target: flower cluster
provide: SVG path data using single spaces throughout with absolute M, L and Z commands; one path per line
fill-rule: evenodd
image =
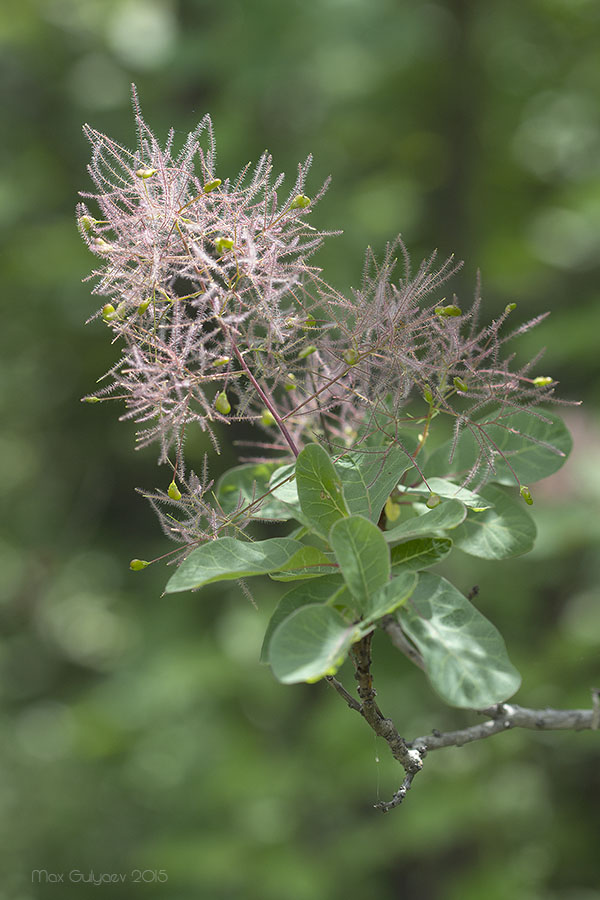
M 415 457 L 424 443 L 431 420 L 443 412 L 453 418 L 455 437 L 479 415 L 493 408 L 527 409 L 549 398 L 555 388 L 552 379 L 531 376 L 532 363 L 512 370 L 513 357 L 502 358 L 503 344 L 513 335 L 535 325 L 539 318 L 504 337 L 501 331 L 513 305 L 489 325 L 479 327 L 480 293 L 467 311 L 439 296 L 442 286 L 458 267 L 450 259 L 436 269 L 433 256 L 412 277 L 408 254 L 399 240 L 389 246 L 381 263 L 369 250 L 361 287 L 347 296 L 332 289 L 309 261 L 326 236 L 307 222 L 326 185 L 312 198 L 305 194 L 310 158 L 301 166 L 291 190 L 281 195 L 283 175 L 274 176 L 270 157 L 265 153 L 252 173 L 247 166 L 235 180 L 216 177 L 213 129 L 208 115 L 188 137 L 179 155 L 173 155 L 173 130 L 162 148 L 143 119 L 134 90 L 138 146 L 133 153 L 86 125 L 85 132 L 92 145 L 91 175 L 96 191 L 81 195 L 96 206 L 93 214 L 83 202 L 77 209 L 81 234 L 98 261 L 93 292 L 104 299 L 98 313 L 122 347 L 120 358 L 106 375 L 107 385 L 85 399 L 92 402 L 112 398 L 125 400 L 125 417 L 139 423 L 138 445 L 160 444 L 159 462 L 170 464 L 173 474 L 170 490 L 149 495 L 169 535 L 188 545 L 221 532 L 232 521 L 205 499 L 211 484 L 205 471 L 200 479 L 186 467 L 183 450 L 186 430 L 196 425 L 210 434 L 217 449 L 218 424 L 247 419 L 262 430 L 261 455 L 286 461 L 306 439 L 324 440 L 332 450 L 361 446 L 361 436 L 378 427 L 391 441 L 402 442 L 401 429 L 409 422 L 423 431 Z M 477 469 L 493 464 L 493 452 L 483 439 Z M 235 516 L 236 528 L 245 521 L 241 509 Z M 403 271 L 396 275 L 400 255 Z

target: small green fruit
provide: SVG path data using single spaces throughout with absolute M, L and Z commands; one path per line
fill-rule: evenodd
M 287 392 L 295 390 L 297 386 L 296 381 L 295 375 L 292 373 L 287 373 L 286 377 L 286 381 L 284 387 Z
M 221 367 L 226 365 L 230 360 L 230 356 L 221 356 L 214 359 L 212 363 L 213 367 Z
M 215 407 L 217 411 L 224 415 L 230 414 L 231 410 L 231 405 L 225 391 L 221 391 L 217 396 L 215 402 Z
M 317 351 L 317 347 L 313 345 L 308 345 L 302 349 L 299 353 L 297 358 L 300 360 L 308 357 L 313 354 Z
M 505 313 L 509 313 L 516 309 L 517 305 L 515 302 L 506 305 L 505 309 Z
M 394 522 L 399 518 L 401 511 L 400 505 L 394 502 L 391 496 L 387 500 L 385 506 L 385 513 L 386 517 L 389 522 Z
M 359 354 L 357 350 L 353 348 L 349 348 L 344 350 L 342 354 L 344 360 L 348 365 L 352 366 L 356 364 L 359 358 Z
M 108 253 L 112 250 L 112 245 L 108 242 L 101 238 L 95 238 L 91 243 L 92 249 L 99 253 Z
M 147 561 L 138 559 L 132 559 L 129 566 L 132 571 L 139 571 L 145 568 L 151 564 Z
M 215 178 L 206 183 L 203 188 L 203 193 L 207 194 L 213 191 L 219 187 L 222 183 L 221 179 Z
M 151 301 L 150 299 L 146 299 L 140 303 L 137 309 L 138 316 L 139 315 L 143 315 L 146 311 L 150 305 Z
M 459 391 L 465 393 L 468 391 L 468 386 L 464 380 L 457 375 L 453 380 L 454 387 Z
M 177 486 L 174 479 L 169 486 L 167 492 L 169 497 L 177 502 L 181 499 L 182 495 Z
M 533 385 L 537 387 L 543 387 L 553 383 L 554 379 L 550 377 L 538 376 L 533 381 Z
M 113 305 L 108 303 L 103 306 L 102 311 L 102 315 L 103 319 L 107 322 L 113 321 L 114 319 L 118 317 L 117 311 Z
M 96 403 L 101 402 L 101 398 L 94 396 L 89 396 L 91 397 L 87 397 L 83 398 L 84 402 L 89 403 Z
M 140 167 L 135 173 L 137 177 L 143 179 L 147 179 L 153 177 L 158 171 L 154 168 Z
M 261 423 L 265 426 L 271 426 L 277 423 L 272 413 L 268 409 L 264 409 L 261 418 Z
M 426 502 L 426 506 L 430 509 L 433 509 L 440 505 L 441 501 L 441 497 L 433 492 L 428 498 Z
M 530 491 L 527 486 L 521 486 L 520 490 L 520 494 L 525 501 L 529 505 L 533 505 L 533 499 Z
M 97 221 L 92 217 L 88 215 L 82 215 L 79 219 L 79 223 L 85 232 L 90 232 L 97 223 Z
M 440 306 L 435 308 L 435 314 L 443 318 L 448 317 L 456 317 L 462 315 L 462 310 L 456 305 L 453 304 L 445 306 Z
M 423 396 L 425 400 L 427 403 L 432 404 L 433 402 L 433 395 L 431 389 L 429 385 L 425 385 L 424 391 L 423 392 Z
M 222 236 L 215 239 L 214 244 L 217 251 L 221 256 L 227 251 L 231 250 L 234 246 L 234 239 Z
M 308 207 L 311 203 L 311 199 L 307 196 L 303 194 L 298 194 L 292 201 L 290 205 L 290 210 L 300 209 L 304 209 Z

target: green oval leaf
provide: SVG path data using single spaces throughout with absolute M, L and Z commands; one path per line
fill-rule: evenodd
M 467 489 L 442 478 L 430 477 L 427 484 L 424 483 L 415 488 L 404 488 L 409 493 L 415 493 L 428 496 L 432 493 L 441 497 L 459 499 L 466 507 L 474 509 L 486 509 L 493 505 L 480 494 L 475 493 Z
M 450 440 L 433 452 L 425 466 L 425 475 L 447 475 L 458 482 L 474 472 L 478 463 L 481 474 L 485 474 L 485 463 L 481 451 L 482 442 L 487 443 L 494 453 L 494 472 L 487 473 L 485 480 L 508 485 L 515 484 L 515 475 L 520 482 L 530 484 L 555 472 L 563 465 L 572 448 L 572 438 L 562 419 L 554 413 L 543 410 L 534 412 L 500 410 L 479 419 L 472 429 L 466 428 L 461 432 L 451 463 L 449 459 L 452 445 Z
M 357 603 L 359 611 L 364 614 L 368 612 L 373 594 L 389 581 L 391 569 L 390 562 L 390 552 L 382 533 L 375 524 L 361 516 L 351 516 L 337 521 L 330 530 L 329 540 L 347 586 Z
M 385 615 L 389 615 L 406 602 L 416 588 L 418 577 L 415 572 L 405 570 L 389 581 L 374 594 L 370 596 L 364 619 L 359 625 L 363 626 L 372 623 Z
M 279 571 L 270 573 L 270 579 L 278 581 L 287 581 L 318 577 L 319 576 L 329 574 L 337 569 L 337 565 L 331 556 L 324 553 L 319 548 L 310 545 L 302 547 Z
M 418 649 L 424 661 L 428 677 L 433 687 L 447 703 L 455 707 L 481 709 L 505 700 L 514 694 L 521 682 L 520 675 L 509 660 L 503 639 L 497 629 L 449 582 L 430 572 L 420 575 L 418 585 L 407 604 L 399 609 L 398 617 L 403 630 Z
M 268 663 L 268 654 L 271 638 L 278 625 L 283 621 L 294 611 L 302 606 L 313 604 L 321 604 L 332 603 L 348 591 L 340 574 L 335 576 L 327 576 L 299 584 L 284 594 L 269 620 L 263 641 L 260 657 L 261 662 Z
M 407 569 L 411 571 L 418 571 L 433 566 L 445 558 L 452 549 L 453 541 L 447 538 L 433 538 L 429 537 L 408 541 L 393 547 L 391 551 L 392 574 L 401 569 Z
M 206 543 L 191 552 L 183 561 L 167 584 L 164 592 L 169 593 L 195 589 L 210 583 L 225 580 L 233 580 L 250 576 L 266 574 L 280 570 L 304 547 L 300 542 L 287 538 L 274 538 L 258 542 L 245 542 L 229 537 L 224 537 Z
M 312 443 L 305 447 L 300 453 L 296 462 L 296 480 L 300 507 L 305 518 L 320 535 L 327 538 L 332 525 L 341 518 L 348 515 L 348 509 L 344 496 L 341 480 L 325 450 L 320 445 Z
M 347 623 L 340 614 L 330 606 L 322 605 L 307 605 L 297 609 L 275 628 L 269 647 L 269 660 L 276 678 L 283 683 L 314 682 L 330 674 L 334 674 L 343 662 L 352 644 L 362 636 L 362 632 L 355 626 Z
M 335 462 L 335 467 L 340 476 L 347 505 L 351 515 L 361 515 L 376 523 L 390 493 L 398 483 L 402 475 L 412 464 L 412 460 L 402 448 L 396 445 L 383 450 L 365 447 L 363 451 L 355 450 L 345 455 Z
M 389 543 L 395 543 L 422 536 L 434 536 L 437 532 L 457 527 L 465 518 L 467 511 L 463 503 L 454 499 L 447 499 L 433 509 L 415 518 L 410 519 L 383 533 L 385 540 Z
M 481 491 L 482 496 L 493 502 L 494 508 L 479 512 L 470 512 L 465 522 L 453 532 L 453 538 L 456 546 L 468 554 L 485 559 L 501 559 L 520 555 L 532 550 L 537 532 L 535 523 L 519 501 L 514 500 L 501 488 L 489 483 Z

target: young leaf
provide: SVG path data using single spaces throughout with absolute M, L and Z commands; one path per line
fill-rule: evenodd
M 267 626 L 261 650 L 260 661 L 264 663 L 268 662 L 268 652 L 272 635 L 279 624 L 283 621 L 295 610 L 303 606 L 311 604 L 325 604 L 333 602 L 348 592 L 340 575 L 334 575 L 304 582 L 296 586 L 283 595 L 272 615 Z
M 305 518 L 320 535 L 327 538 L 331 527 L 334 523 L 348 514 L 348 509 L 344 496 L 341 480 L 325 450 L 320 445 L 312 443 L 306 446 L 300 453 L 296 462 L 296 480 L 300 507 Z
M 430 572 L 419 575 L 419 583 L 407 604 L 400 608 L 398 615 L 401 626 L 423 657 L 427 674 L 434 688 L 446 702 L 453 706 L 480 709 L 505 700 L 517 690 L 521 681 L 520 676 L 509 660 L 503 639 L 495 627 L 449 582 Z
M 347 623 L 338 611 L 330 606 L 317 604 L 304 606 L 297 609 L 275 628 L 269 647 L 269 660 L 276 678 L 282 683 L 313 682 L 327 675 L 335 673 L 344 660 L 352 644 L 364 634 L 357 626 Z
M 466 520 L 452 534 L 456 546 L 470 555 L 487 559 L 499 559 L 521 555 L 532 549 L 536 535 L 536 525 L 521 503 L 510 498 L 505 490 L 489 483 L 480 491 L 483 497 L 493 502 L 493 508 L 480 512 L 470 512 Z
M 433 509 L 416 518 L 412 518 L 383 533 L 385 540 L 389 543 L 396 543 L 422 536 L 435 536 L 438 531 L 455 528 L 464 520 L 467 512 L 463 503 L 454 499 L 444 501 Z
M 485 480 L 514 486 L 516 476 L 521 483 L 530 484 L 555 472 L 563 465 L 572 447 L 572 439 L 562 420 L 555 413 L 540 409 L 535 413 L 522 411 L 511 413 L 499 411 L 493 412 L 478 420 L 474 429 L 465 428 L 459 438 L 451 463 L 448 462 L 452 444 L 449 440 L 432 453 L 425 466 L 425 476 L 446 474 L 459 482 L 471 472 L 481 454 L 481 443 L 494 442 L 494 472 L 489 473 Z
M 360 612 L 365 614 L 370 607 L 372 595 L 390 579 L 390 553 L 382 532 L 372 522 L 361 516 L 352 516 L 337 521 L 331 528 L 329 540 L 345 581 L 352 595 L 357 602 Z
M 166 585 L 165 593 L 170 593 L 195 589 L 212 582 L 236 579 L 279 571 L 304 547 L 300 542 L 287 538 L 273 538 L 258 542 L 245 542 L 229 537 L 224 537 L 206 543 L 191 552 L 184 560 Z
M 341 478 L 347 505 L 351 515 L 361 515 L 376 523 L 391 492 L 398 483 L 404 472 L 411 466 L 412 462 L 407 453 L 398 446 L 394 446 L 384 452 L 366 448 L 362 451 L 352 451 L 336 461 L 335 466 Z
M 364 618 L 360 624 L 361 628 L 374 622 L 383 616 L 390 614 L 407 601 L 416 587 L 418 577 L 415 572 L 405 570 L 382 586 L 375 594 L 370 595 L 368 602 L 364 610 Z
M 393 547 L 391 551 L 392 574 L 400 570 L 418 571 L 427 568 L 436 564 L 446 557 L 452 549 L 453 541 L 447 538 L 436 538 L 429 537 L 408 541 Z

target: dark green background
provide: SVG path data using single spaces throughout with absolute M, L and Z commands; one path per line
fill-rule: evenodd
M 147 120 L 162 138 L 172 123 L 182 136 L 209 110 L 217 130 L 219 177 L 234 174 L 267 146 L 288 173 L 310 152 L 315 154 L 310 190 L 331 172 L 334 184 L 314 215 L 315 225 L 345 230 L 318 257 L 330 281 L 343 290 L 359 280 L 365 245 L 379 249 L 400 230 L 416 262 L 434 248 L 467 260 L 456 289 L 470 297 L 479 267 L 488 315 L 516 300 L 518 321 L 551 308 L 551 318 L 521 343 L 521 353 L 549 346 L 538 373 L 561 379 L 561 396 L 586 402 L 565 411 L 576 438 L 576 454 L 561 473 L 535 489 L 538 548 L 523 560 L 489 565 L 461 555 L 445 571 L 463 591 L 480 584 L 479 607 L 499 626 L 525 682 L 516 699 L 525 705 L 589 706 L 589 688 L 599 682 L 599 474 L 600 6 L 596 0 L 445 0 L 263 0 L 211 3 L 188 0 L 7 0 L 0 15 L 4 150 L 0 174 L 0 217 L 3 233 L 0 476 L 1 694 L 0 766 L 0 900 L 64 897 L 167 898 L 174 900 L 394 900 L 598 900 L 599 742 L 595 733 L 510 733 L 484 743 L 431 755 L 405 806 L 384 818 L 371 805 L 394 792 L 399 775 L 386 750 L 325 685 L 282 687 L 257 662 L 261 634 L 281 588 L 266 580 L 255 585 L 258 612 L 234 588 L 160 598 L 168 572 L 157 566 L 135 576 L 127 570 L 131 556 L 150 558 L 170 549 L 135 486 L 151 487 L 167 477 L 150 452 L 133 453 L 133 426 L 117 422 L 114 407 L 78 403 L 116 357 L 102 325 L 82 326 L 96 302 L 81 281 L 93 264 L 74 227 L 76 192 L 88 188 L 84 120 L 129 145 L 134 139 L 128 84 L 137 82 Z M 407 737 L 473 722 L 466 713 L 445 709 L 416 670 L 377 638 L 375 671 L 381 704 Z M 32 869 L 125 874 L 122 886 L 32 884 Z M 166 870 L 166 884 L 131 883 L 132 869 Z M 214 473 L 235 458 L 226 436 Z

